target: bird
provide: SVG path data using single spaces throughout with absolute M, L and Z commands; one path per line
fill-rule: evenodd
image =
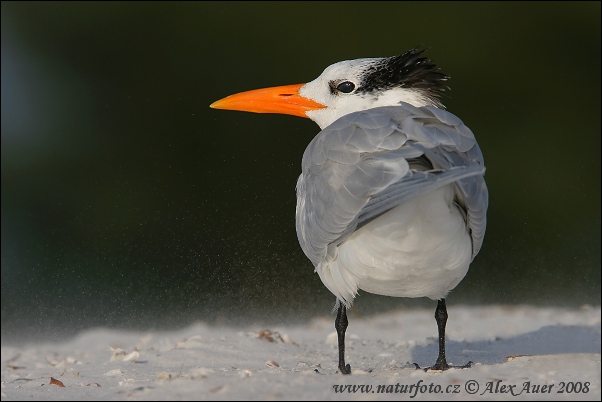
M 300 175 L 297 182 L 296 231 L 301 248 L 312 263 L 323 284 L 335 295 L 335 327 L 338 339 L 338 368 L 341 374 L 351 374 L 351 366 L 345 363 L 345 335 L 348 325 L 347 312 L 360 290 L 380 295 L 415 298 L 426 297 L 437 301 L 435 316 L 438 330 L 439 352 L 436 363 L 424 370 L 446 370 L 455 366 L 448 364 L 445 353 L 445 330 L 448 317 L 445 299 L 464 277 L 483 244 L 489 195 L 484 178 L 485 170 L 483 155 L 472 131 L 456 116 L 446 110 L 441 99 L 447 89 L 446 82 L 450 77 L 424 54 L 425 49 L 415 48 L 400 55 L 340 61 L 329 66 L 314 80 L 306 83 L 253 90 L 230 95 L 211 104 L 210 108 L 261 113 L 287 114 L 312 119 L 321 129 L 304 151 Z

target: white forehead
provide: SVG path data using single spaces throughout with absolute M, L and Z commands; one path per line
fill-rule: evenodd
M 357 79 L 369 66 L 374 64 L 383 59 L 380 58 L 361 58 L 363 59 L 347 60 L 335 63 L 326 68 L 323 72 L 316 80 L 327 81 L 341 79 L 349 79 L 347 80 Z
M 300 90 L 301 95 L 315 100 L 319 102 L 325 102 L 330 93 L 324 89 L 328 88 L 331 81 L 335 82 L 348 80 L 353 82 L 359 86 L 359 81 L 363 72 L 382 58 L 361 58 L 363 59 L 346 60 L 335 63 L 327 67 L 320 76 L 304 85 Z

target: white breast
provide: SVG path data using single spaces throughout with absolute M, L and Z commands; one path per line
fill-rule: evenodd
M 466 274 L 471 261 L 472 245 L 470 235 L 462 212 L 453 201 L 454 191 L 453 185 L 449 185 L 426 193 L 396 207 L 356 231 L 338 247 L 335 260 L 321 262 L 316 269 L 324 284 L 341 300 L 350 304 L 359 289 L 376 294 L 401 297 L 428 297 L 434 299 L 442 298 L 460 282 Z

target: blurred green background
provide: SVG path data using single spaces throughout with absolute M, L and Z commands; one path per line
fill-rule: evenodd
M 329 313 L 334 301 L 299 248 L 295 231 L 295 186 L 304 149 L 319 129 L 310 119 L 212 110 L 207 105 L 224 96 L 249 89 L 311 81 L 333 62 L 348 59 L 397 55 L 417 45 L 429 48 L 427 55 L 450 76 L 451 97 L 443 102 L 474 131 L 485 156 L 490 197 L 489 221 L 484 246 L 464 281 L 447 297 L 452 317 L 454 304 L 496 303 L 571 306 L 600 303 L 601 264 L 600 251 L 600 98 L 600 2 L 532 3 L 343 3 L 339 2 L 283 3 L 58 3 L 2 2 L 2 102 L 1 277 L 2 340 L 50 338 L 98 325 L 125 328 L 164 328 L 187 325 L 196 320 L 225 324 L 294 321 Z M 351 315 L 415 306 L 435 306 L 434 301 L 382 297 L 360 293 Z

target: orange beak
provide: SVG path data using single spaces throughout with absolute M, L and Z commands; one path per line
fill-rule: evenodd
M 210 107 L 216 109 L 220 109 L 244 111 L 259 113 L 270 113 L 287 114 L 307 118 L 306 112 L 327 107 L 310 99 L 301 96 L 298 91 L 304 84 L 289 85 L 255 90 L 240 93 L 232 95 L 212 103 Z

